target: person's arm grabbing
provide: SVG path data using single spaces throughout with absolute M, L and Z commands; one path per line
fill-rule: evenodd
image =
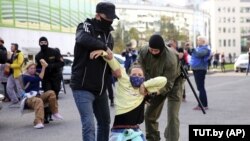
M 41 71 L 39 75 L 40 79 L 43 79 L 45 72 L 47 66 L 48 66 L 47 62 L 43 59 L 40 59 L 39 63 L 40 62 L 42 66 L 42 67 Z
M 79 44 L 80 45 L 87 50 L 91 51 L 98 50 L 102 50 L 106 51 L 108 48 L 105 43 L 92 36 L 93 33 L 91 33 L 93 29 L 91 28 L 93 28 L 91 24 L 87 22 L 85 22 L 80 24 L 79 24 L 77 28 L 76 35 L 76 44 Z

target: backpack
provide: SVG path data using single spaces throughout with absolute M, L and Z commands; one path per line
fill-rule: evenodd
M 0 64 L 5 64 L 7 61 L 7 51 L 3 49 L 0 49 Z

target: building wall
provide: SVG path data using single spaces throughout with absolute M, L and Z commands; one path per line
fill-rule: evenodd
M 70 33 L 64 33 L 54 32 L 42 31 L 30 30 L 15 28 L 8 28 L 4 27 L 6 28 L 0 28 L 1 37 L 5 40 L 5 46 L 10 52 L 10 44 L 13 43 L 18 43 L 20 47 L 20 49 L 24 52 L 27 57 L 27 55 L 36 54 L 40 49 L 39 43 L 39 39 L 42 35 L 43 36 L 47 37 L 49 44 L 50 47 L 56 47 L 60 49 L 62 54 L 67 54 L 69 51 L 72 55 L 73 53 L 74 46 L 75 40 L 75 35 Z
M 95 13 L 95 7 L 98 0 L 0 0 L 0 35 L 5 41 L 5 46 L 10 46 L 10 43 L 14 42 L 18 43 L 21 48 L 34 48 L 38 47 L 38 39 L 42 36 L 47 36 L 51 47 L 58 47 L 64 55 L 68 52 L 73 53 L 74 43 L 74 34 L 78 23 L 82 22 L 85 18 L 89 17 L 93 17 Z
M 224 53 L 226 57 L 228 57 L 230 52 L 232 56 L 236 57 L 240 55 L 242 53 L 246 52 L 250 42 L 250 14 L 249 16 L 250 10 L 250 0 L 211 0 L 203 4 L 203 9 L 209 11 L 211 15 L 211 43 L 213 52 Z
M 218 0 L 214 2 L 214 12 L 212 18 L 214 23 L 213 24 L 213 29 L 212 27 L 213 33 L 212 38 L 214 38 L 212 46 L 214 52 L 223 53 L 226 55 L 224 56 L 229 56 L 229 53 L 233 55 L 233 56 L 237 56 L 241 53 L 240 46 L 240 35 L 239 26 L 240 28 L 239 21 L 239 17 L 236 15 L 239 15 L 239 1 L 237 0 L 222 0 L 218 1 Z
M 239 11 L 240 15 L 239 19 L 240 23 L 240 27 L 239 31 L 240 29 L 241 41 L 241 52 L 247 52 L 250 46 L 250 0 L 241 0 L 240 2 L 240 6 Z
M 148 29 L 152 29 L 156 32 L 159 32 L 160 28 L 160 24 L 161 16 L 165 16 L 170 17 L 174 20 L 171 20 L 178 30 L 186 29 L 187 31 L 186 33 L 191 41 L 193 40 L 194 32 L 195 29 L 195 32 L 207 37 L 209 39 L 210 34 L 209 32 L 210 26 L 209 22 L 210 20 L 210 16 L 209 14 L 202 11 L 196 11 L 196 12 L 192 9 L 187 8 L 183 7 L 172 7 L 148 5 L 147 4 L 143 5 L 129 4 L 117 3 L 119 4 L 116 4 L 117 9 L 117 13 L 120 18 L 121 19 L 117 22 L 121 22 L 124 27 L 125 30 L 128 30 L 133 27 L 143 33 L 144 32 Z M 195 16 L 195 14 L 197 14 L 200 16 Z

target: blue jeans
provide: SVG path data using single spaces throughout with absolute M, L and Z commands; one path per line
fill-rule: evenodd
M 104 93 L 100 96 L 96 96 L 92 93 L 88 91 L 82 90 L 72 90 L 73 92 L 74 99 L 77 107 L 80 114 L 82 125 L 82 140 L 87 141 L 94 141 L 96 140 L 95 135 L 95 129 L 94 116 L 96 117 L 97 123 L 97 141 L 107 141 L 109 140 L 110 120 L 110 114 L 108 102 L 108 98 L 106 93 Z
M 193 70 L 193 72 L 194 76 L 198 91 L 199 91 L 199 98 L 201 102 L 204 107 L 208 107 L 207 96 L 205 88 L 205 78 L 207 71 L 205 70 Z

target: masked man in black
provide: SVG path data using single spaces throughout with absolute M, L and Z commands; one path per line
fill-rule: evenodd
M 37 53 L 35 59 L 37 64 L 37 68 L 38 72 L 42 67 L 39 60 L 42 59 L 43 59 L 48 63 L 48 67 L 46 69 L 44 77 L 42 81 L 42 87 L 43 91 L 53 90 L 55 93 L 58 100 L 58 96 L 61 86 L 61 82 L 62 74 L 61 69 L 63 68 L 64 64 L 62 57 L 61 59 L 61 54 L 56 50 L 52 48 L 48 47 L 48 41 L 46 37 L 41 37 L 39 40 L 39 44 L 41 48 L 40 52 Z M 45 115 L 44 122 L 47 123 L 48 123 L 48 117 L 46 110 L 45 111 Z
M 108 102 L 108 98 L 106 92 L 107 85 L 109 80 L 111 76 L 111 70 L 106 61 L 103 60 L 103 58 L 99 58 L 92 60 L 90 58 L 90 52 L 97 50 L 105 50 L 109 54 L 107 57 L 112 59 L 112 54 L 111 50 L 113 49 L 114 43 L 112 36 L 110 32 L 113 30 L 112 26 L 113 20 L 117 18 L 115 11 L 115 5 L 111 3 L 107 2 L 99 2 L 96 7 L 96 14 L 95 18 L 90 19 L 88 18 L 82 23 L 79 24 L 76 31 L 76 41 L 74 49 L 74 59 L 72 68 L 72 72 L 70 84 L 73 94 L 77 108 L 81 117 L 82 127 L 82 140 L 87 141 L 108 141 L 109 137 L 110 127 L 110 114 Z M 95 130 L 95 125 L 94 118 L 96 118 L 97 124 L 97 134 Z

